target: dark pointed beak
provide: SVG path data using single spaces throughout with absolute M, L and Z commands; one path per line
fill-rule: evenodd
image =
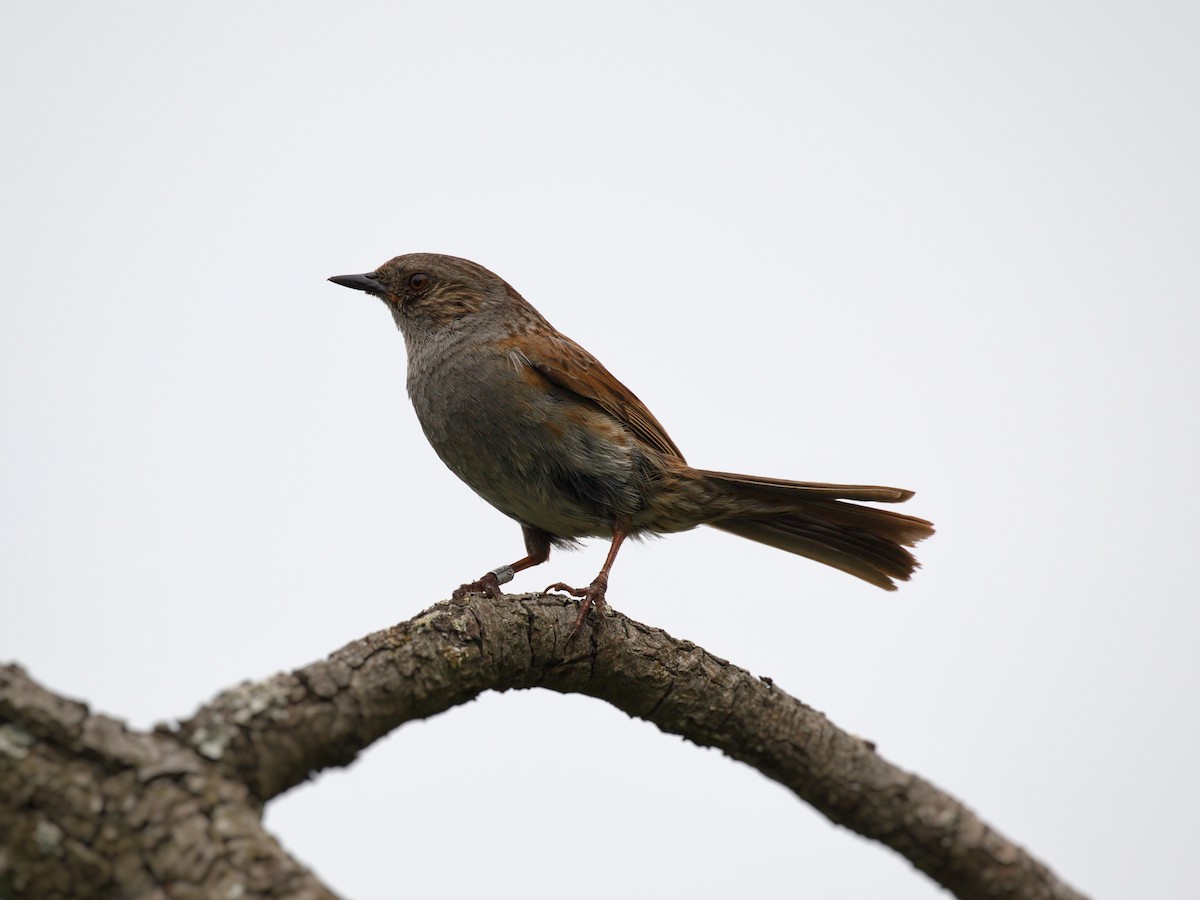
M 382 297 L 386 291 L 383 285 L 375 279 L 372 274 L 354 274 L 329 277 L 329 281 L 345 287 L 370 293 Z

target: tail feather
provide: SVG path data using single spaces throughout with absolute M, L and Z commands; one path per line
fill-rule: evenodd
M 713 483 L 745 503 L 745 511 L 709 523 L 713 527 L 832 566 L 888 590 L 896 590 L 894 580 L 907 580 L 920 564 L 906 548 L 933 534 L 932 524 L 924 519 L 851 503 L 845 500 L 872 500 L 897 503 L 913 496 L 911 491 L 885 487 L 804 483 L 705 471 L 704 475 Z
M 713 481 L 732 487 L 739 496 L 758 497 L 768 500 L 775 499 L 794 501 L 797 494 L 802 493 L 814 498 L 820 496 L 848 500 L 886 502 L 903 502 L 915 494 L 910 490 L 881 486 L 851 485 L 795 481 L 706 470 L 697 470 L 699 474 Z

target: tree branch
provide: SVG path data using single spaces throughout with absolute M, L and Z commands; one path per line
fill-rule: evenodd
M 837 728 L 824 716 L 764 681 L 692 644 L 612 612 L 567 646 L 576 608 L 557 596 L 535 594 L 491 600 L 478 595 L 461 602 L 440 603 L 411 620 L 349 644 L 324 661 L 222 694 L 180 727 L 183 738 L 265 802 L 327 766 L 348 764 L 360 750 L 402 723 L 436 714 L 468 701 L 486 690 L 538 687 L 593 696 L 702 746 L 713 746 L 784 785 L 836 823 L 889 846 L 960 898 L 1081 898 L 1043 864 L 989 827 L 963 804 L 922 779 L 887 762 L 868 743 Z
M 30 679 L 18 666 L 0 666 L 0 898 L 118 897 L 159 898 L 267 897 L 297 900 L 333 900 L 334 895 L 301 865 L 289 857 L 261 826 L 261 811 L 245 786 L 228 778 L 172 736 L 134 732 L 107 716 L 90 714 L 85 705 L 54 695 Z
M 764 681 L 695 646 L 611 612 L 566 645 L 576 615 L 574 604 L 552 594 L 490 599 L 477 595 L 460 602 L 442 602 L 411 620 L 352 642 L 317 664 L 225 691 L 174 730 L 138 733 L 38 687 L 17 667 L 0 668 L 0 896 L 228 896 L 322 898 L 334 896 L 261 830 L 261 805 L 326 767 L 347 764 L 365 747 L 400 724 L 450 709 L 488 690 L 538 687 L 593 696 L 703 746 L 714 746 L 784 785 L 835 822 L 890 846 L 960 898 L 1082 898 L 1036 859 L 991 829 L 953 797 L 882 759 L 867 742 L 841 731 L 820 714 Z

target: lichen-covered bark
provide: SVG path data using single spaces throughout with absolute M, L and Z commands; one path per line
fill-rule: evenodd
M 997 834 L 957 800 L 881 758 L 869 744 L 836 728 L 825 717 L 771 685 L 689 643 L 610 612 L 567 645 L 576 611 L 559 597 L 538 595 L 492 600 L 476 595 L 459 602 L 441 603 L 409 621 L 354 642 L 309 667 L 227 690 L 172 732 L 138 736 L 110 722 L 129 747 L 117 768 L 125 780 L 115 785 L 106 754 L 122 742 L 106 743 L 100 759 L 72 760 L 71 753 L 88 757 L 80 738 L 50 743 L 64 748 L 51 770 L 86 767 L 79 783 L 102 784 L 101 818 L 117 805 L 138 808 L 159 785 L 171 791 L 151 841 L 128 815 L 120 822 L 141 849 L 124 855 L 139 861 L 138 877 L 161 878 L 144 851 L 165 840 L 162 822 L 186 822 L 194 834 L 184 844 L 195 847 L 223 839 L 227 821 L 256 836 L 259 806 L 327 766 L 347 764 L 360 751 L 401 723 L 451 709 L 485 691 L 535 687 L 592 695 L 700 745 L 716 747 L 788 787 L 833 821 L 890 846 L 960 898 L 1081 898 L 1024 850 Z M 0 725 L 0 829 L 6 828 L 20 794 L 10 792 L 4 746 L 15 747 L 28 758 L 48 739 L 23 717 L 14 718 L 7 745 Z M 74 851 L 56 843 L 56 852 L 99 856 L 92 864 L 114 866 L 89 838 L 95 800 L 50 821 L 66 835 L 76 824 Z M 219 850 L 192 850 L 192 856 L 168 858 L 173 870 L 236 872 L 245 859 Z M 253 859 L 290 884 L 318 885 L 272 843 Z M 20 817 L 22 846 L 35 855 L 50 836 L 37 817 Z M 86 733 L 86 709 L 68 704 L 75 730 Z M 327 896 L 291 886 L 286 891 L 243 896 Z M 14 862 L 0 857 L 0 888 Z M 7 721 L 4 685 L 0 680 L 0 722 Z M 37 803 L 57 795 L 49 789 Z
M 91 715 L 85 706 L 45 691 L 16 666 L 0 666 L 0 898 L 151 898 L 197 900 L 225 897 L 312 900 L 334 897 L 306 869 L 288 857 L 261 825 L 260 809 L 244 785 L 230 779 L 171 735 L 138 733 L 105 716 Z

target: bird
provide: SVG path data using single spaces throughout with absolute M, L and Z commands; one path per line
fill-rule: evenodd
M 394 257 L 370 272 L 328 278 L 335 284 L 375 296 L 385 303 L 406 343 L 407 391 L 425 436 L 445 465 L 487 502 L 521 526 L 526 555 L 459 586 L 455 599 L 478 591 L 496 599 L 515 574 L 547 562 L 552 548 L 575 547 L 581 538 L 608 538 L 608 553 L 596 578 L 583 589 L 558 582 L 545 589 L 565 591 L 582 601 L 568 643 L 583 626 L 590 610 L 605 604 L 611 569 L 624 540 L 680 532 L 705 525 L 822 563 L 891 591 L 920 565 L 907 548 L 933 534 L 932 522 L 859 502 L 899 503 L 914 495 L 909 489 L 796 481 L 692 468 L 649 408 L 582 346 L 564 335 L 502 278 L 471 260 L 436 253 L 410 253 Z

